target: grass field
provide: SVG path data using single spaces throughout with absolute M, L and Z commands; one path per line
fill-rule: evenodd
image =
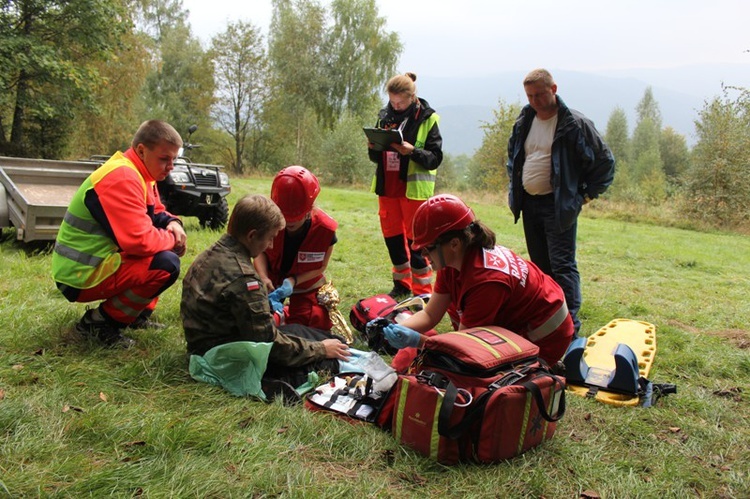
M 579 224 L 579 265 L 583 281 L 582 333 L 587 336 L 616 317 L 633 318 L 657 325 L 657 352 L 650 378 L 657 383 L 676 383 L 679 393 L 661 399 L 653 409 L 617 408 L 569 395 L 568 410 L 552 440 L 514 460 L 491 466 L 442 466 L 398 445 L 391 435 L 371 426 L 354 424 L 294 407 L 236 398 L 217 388 L 193 382 L 187 373 L 185 347 L 179 319 L 180 282 L 164 293 L 156 314 L 167 330 L 134 333 L 138 347 L 127 351 L 109 351 L 83 341 L 72 331 L 85 306 L 66 302 L 50 279 L 50 248 L 18 244 L 8 237 L 0 246 L 0 496 L 17 497 L 143 496 L 152 497 L 529 497 L 559 498 L 592 497 L 623 498 L 750 497 L 750 324 L 750 238 L 741 235 L 693 231 L 609 218 L 602 202 L 588 206 Z M 375 196 L 365 191 L 324 188 L 318 204 L 340 222 L 339 237 L 328 274 L 341 294 L 344 314 L 357 299 L 390 290 L 389 264 L 377 221 Z M 514 225 L 504 202 L 467 197 L 478 216 L 497 232 L 499 242 L 525 255 L 521 226 Z M 183 261 L 183 274 L 195 256 L 220 236 L 218 232 L 200 231 L 196 218 L 186 220 L 190 247 Z M 244 193 L 269 193 L 269 179 L 233 180 L 232 202 Z

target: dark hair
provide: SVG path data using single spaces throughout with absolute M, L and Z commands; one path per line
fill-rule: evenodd
M 251 230 L 256 229 L 260 234 L 265 234 L 273 230 L 279 230 L 285 227 L 285 220 L 278 206 L 270 199 L 262 195 L 246 195 L 237 202 L 232 211 L 227 228 L 227 232 L 236 239 L 243 237 Z
M 159 120 L 149 120 L 142 123 L 136 132 L 131 143 L 131 147 L 135 148 L 139 144 L 144 144 L 150 151 L 159 144 L 165 142 L 174 145 L 178 147 L 182 147 L 183 143 L 182 139 L 177 131 L 167 122 Z
M 464 229 L 449 231 L 440 235 L 434 243 L 439 244 L 447 242 L 454 238 L 458 238 L 463 244 L 467 248 L 476 246 L 487 249 L 491 249 L 495 247 L 496 243 L 496 237 L 493 231 L 481 221 L 475 220 Z

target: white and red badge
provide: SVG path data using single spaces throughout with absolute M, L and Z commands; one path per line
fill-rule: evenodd
M 484 267 L 488 269 L 497 270 L 509 274 L 510 272 L 510 267 L 506 255 L 504 255 L 500 248 L 496 246 L 492 249 L 483 249 Z
M 300 263 L 314 263 L 323 262 L 325 258 L 326 252 L 307 252 L 300 251 L 298 254 L 297 261 Z

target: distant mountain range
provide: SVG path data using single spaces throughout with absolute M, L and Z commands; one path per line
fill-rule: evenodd
M 695 144 L 694 123 L 705 102 L 722 94 L 722 85 L 750 88 L 750 64 L 735 65 L 718 64 L 689 66 L 665 69 L 635 69 L 590 73 L 550 69 L 558 85 L 558 93 L 570 107 L 577 109 L 592 119 L 600 132 L 604 135 L 610 115 L 617 105 L 627 114 L 629 131 L 631 135 L 636 122 L 635 107 L 642 98 L 647 87 L 651 86 L 662 115 L 662 125 L 671 127 L 685 137 L 689 146 Z M 483 134 L 480 125 L 493 119 L 492 110 L 497 108 L 500 98 L 507 103 L 527 104 L 522 84 L 526 71 L 509 71 L 488 76 L 476 77 L 441 77 L 419 76 L 417 82 L 419 95 L 427 99 L 441 116 L 440 126 L 444 141 L 444 151 L 451 154 L 473 154 L 481 144 Z

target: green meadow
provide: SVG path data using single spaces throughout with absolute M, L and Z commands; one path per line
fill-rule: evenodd
M 650 409 L 615 407 L 571 395 L 567 396 L 567 411 L 553 439 L 515 459 L 498 464 L 445 467 L 400 446 L 390 434 L 367 424 L 356 424 L 301 408 L 237 397 L 190 378 L 179 316 L 180 280 L 162 295 L 155 317 L 168 328 L 132 333 L 138 345 L 128 351 L 106 350 L 79 338 L 73 329 L 86 305 L 67 303 L 50 278 L 50 246 L 18 244 L 9 230 L 0 244 L 0 497 L 394 497 L 681 498 L 688 497 L 735 498 L 750 497 L 750 238 L 741 234 L 694 231 L 612 216 L 603 200 L 588 205 L 579 221 L 578 258 L 583 282 L 582 335 L 591 335 L 614 318 L 634 318 L 657 325 L 657 351 L 650 377 L 656 383 L 676 383 L 678 393 L 662 398 Z M 338 239 L 327 274 L 341 294 L 344 316 L 358 299 L 390 290 L 390 265 L 378 225 L 376 196 L 365 191 L 324 187 L 317 204 L 339 221 Z M 524 236 L 502 200 L 466 195 L 477 216 L 496 231 L 499 242 L 525 256 Z M 195 218 L 185 218 L 190 247 L 183 260 L 183 275 L 194 257 L 218 238 L 221 233 L 201 230 Z M 270 192 L 270 179 L 234 179 L 230 205 L 243 194 Z

